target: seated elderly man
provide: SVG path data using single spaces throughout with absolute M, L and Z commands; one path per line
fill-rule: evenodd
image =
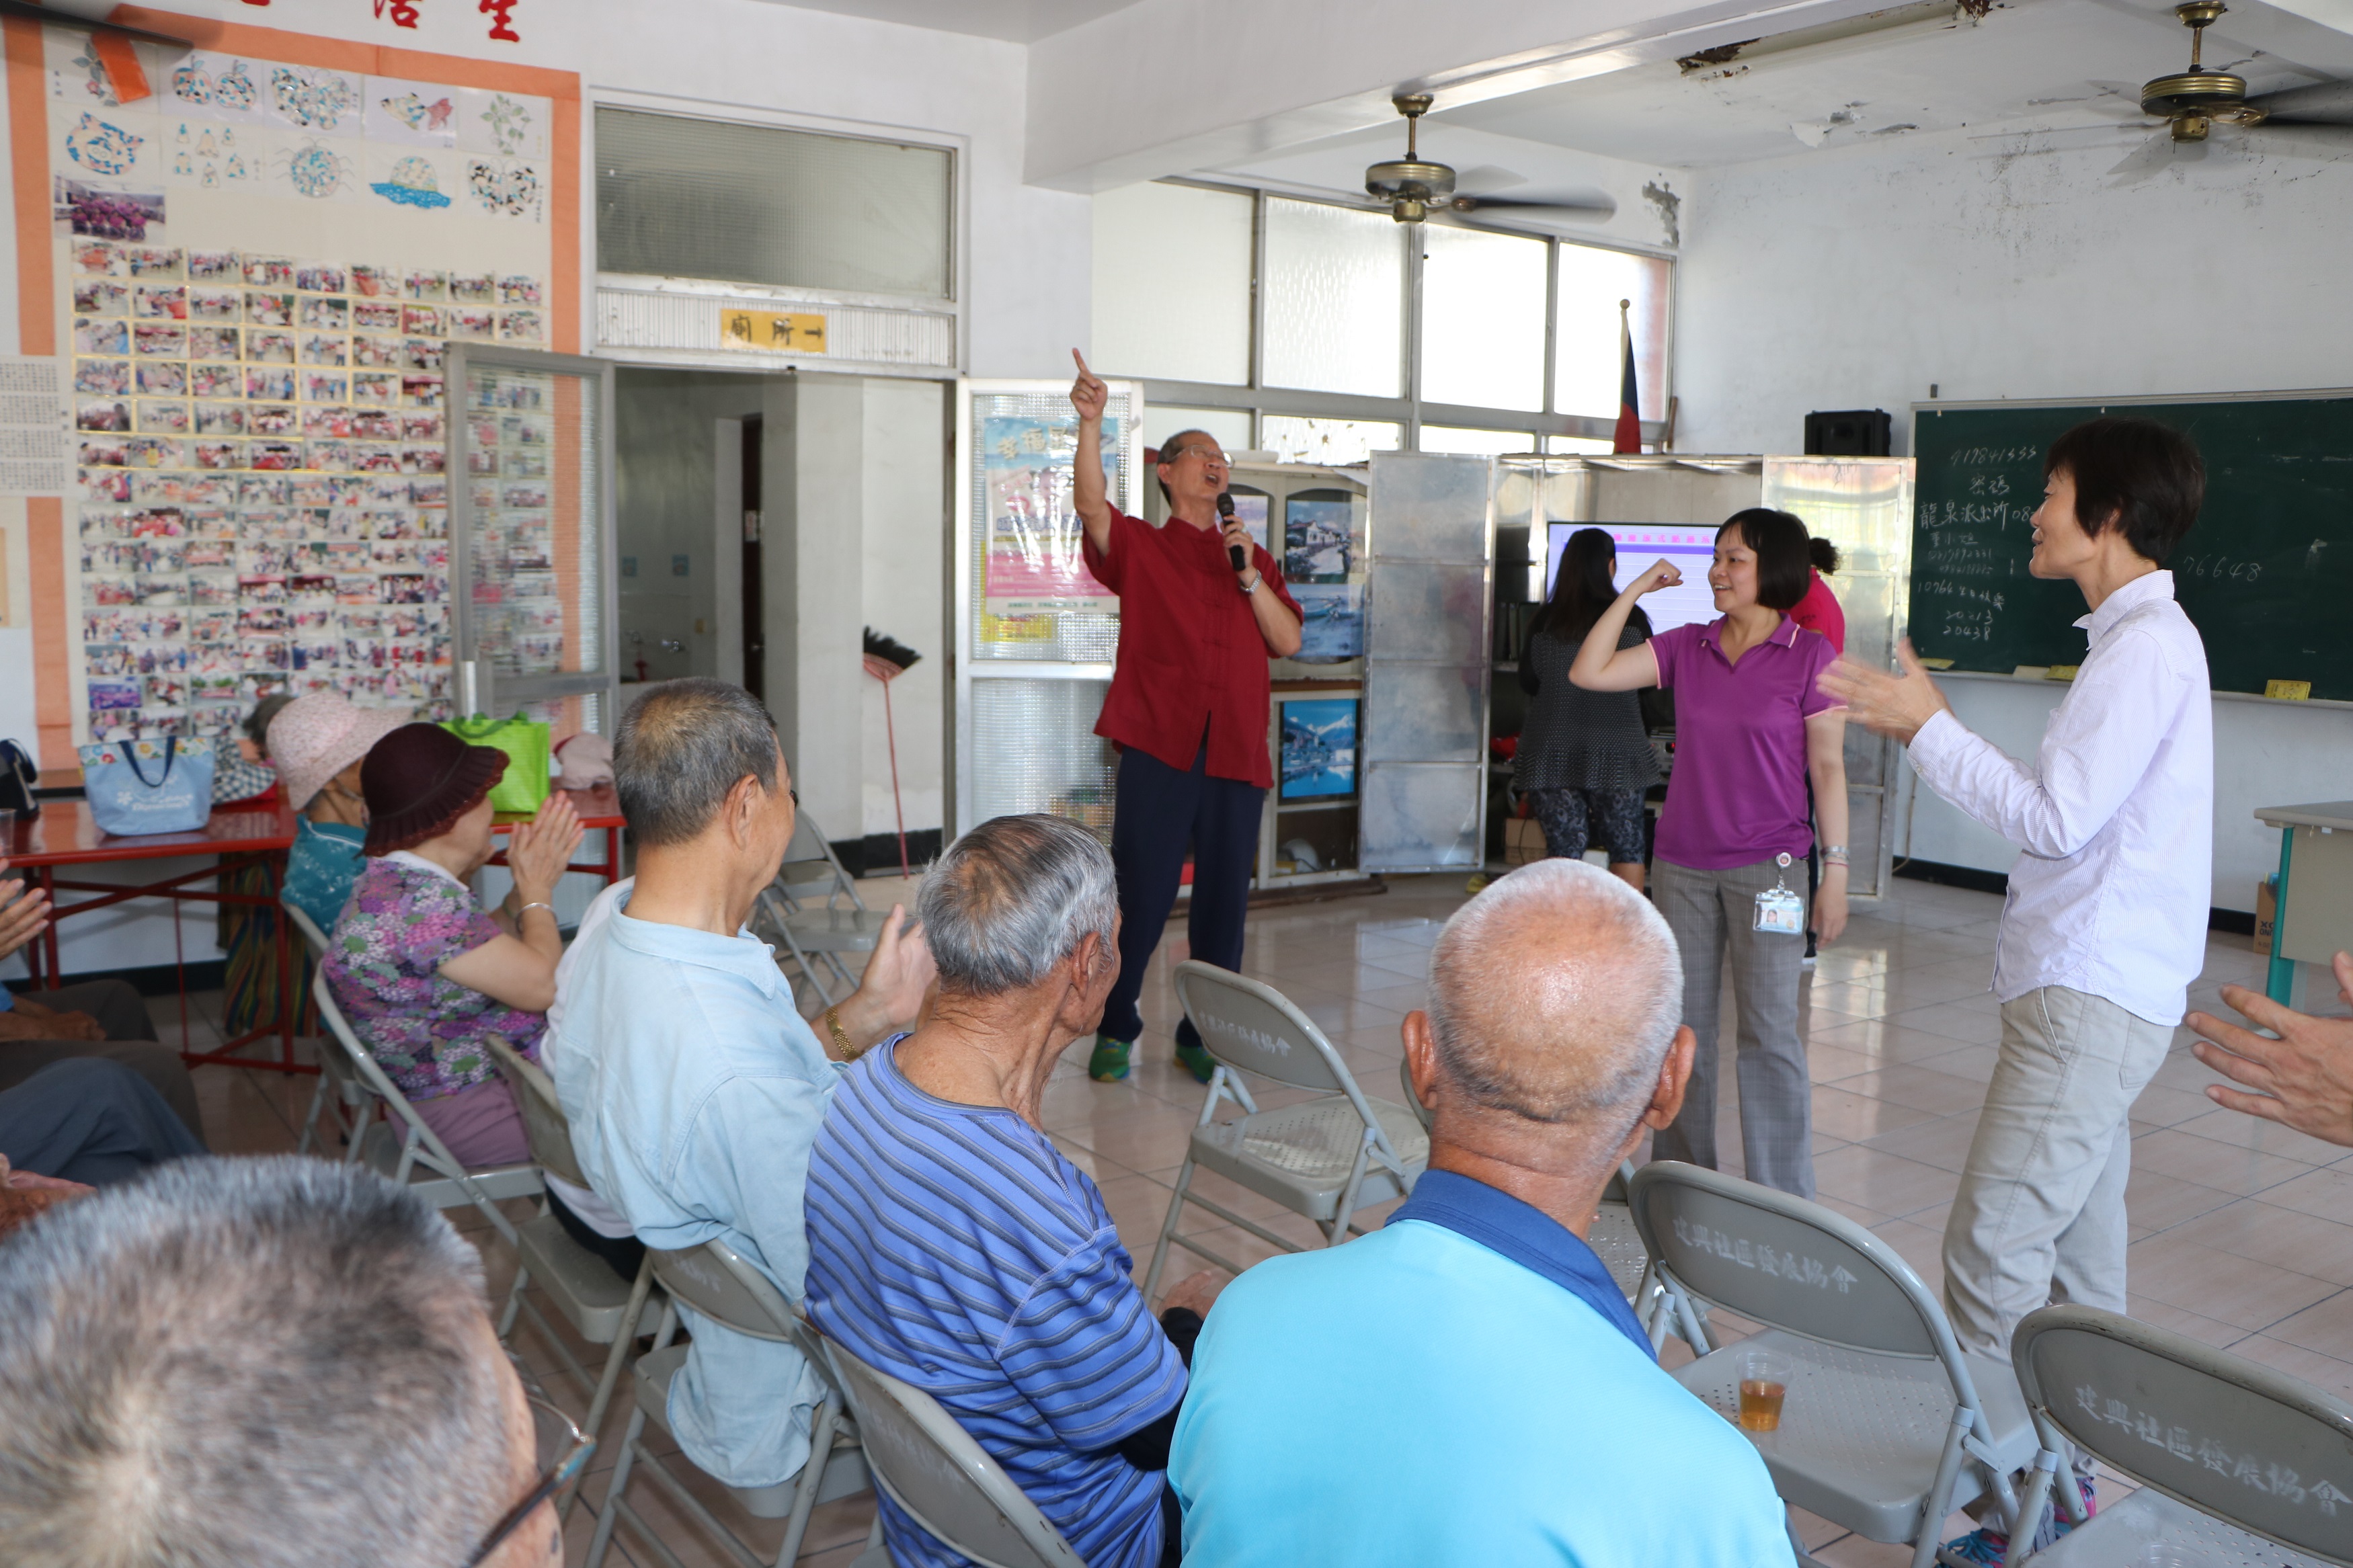
M 810 1321 L 868 1363 L 925 1390 L 947 1407 L 1093 1568 L 1146 1568 L 1177 1562 L 1176 1515 L 1162 1474 L 1187 1375 L 1183 1360 L 1213 1292 L 1205 1273 L 1180 1284 L 1155 1326 L 1097 1186 L 1056 1149 L 1039 1124 L 1041 1090 L 1066 1047 L 1095 1031 L 1119 967 L 1115 882 L 1112 857 L 1083 827 L 1051 816 L 992 818 L 959 839 L 925 877 L 917 905 L 940 976 L 934 1005 L 920 1029 L 880 1046 L 844 1076 L 809 1166 Z M 890 1555 L 897 1564 L 962 1564 L 884 1494 L 878 1500 Z
M 1791 1562 L 1783 1509 L 1749 1441 L 1665 1373 L 1610 1276 L 1583 1239 L 1608 1177 L 1644 1138 L 1677 1114 L 1694 1053 L 1692 1031 L 1678 1026 L 1682 968 L 1662 915 L 1624 882 L 1579 862 L 1552 858 L 1511 872 L 1453 916 L 1432 952 L 1430 1011 L 1409 1014 L 1402 1030 L 1414 1090 L 1433 1111 L 1430 1169 L 1384 1229 L 1344 1247 L 1264 1261 L 1228 1288 L 1197 1345 L 1194 1385 L 1177 1424 L 1170 1475 L 1185 1508 L 1185 1563 L 1208 1568 L 1320 1562 L 1727 1568 Z
M 921 937 L 893 908 L 856 994 L 823 1015 L 824 1042 L 795 1011 L 791 988 L 767 947 L 744 928 L 758 893 L 776 877 L 794 836 L 795 804 L 773 719 L 745 690 L 713 679 L 685 679 L 642 696 L 620 723 L 614 759 L 618 800 L 637 846 L 636 876 L 583 926 L 557 976 L 557 1004 L 544 1055 L 590 1187 L 650 1247 L 679 1250 L 723 1237 L 797 1300 L 807 1259 L 802 1204 L 809 1152 L 843 1063 L 915 1018 L 933 972 Z M 669 1397 L 666 1424 L 696 1466 L 737 1488 L 776 1486 L 797 1474 L 807 1458 L 810 1421 L 824 1394 L 818 1374 L 792 1346 L 741 1336 L 681 1308 L 692 1342 Z
M 551 1568 L 564 1560 L 553 1492 L 587 1457 L 562 1418 L 533 1403 L 494 1338 L 479 1255 L 424 1201 L 365 1171 L 289 1157 L 176 1162 L 139 1181 L 61 1205 L 0 1245 L 0 1554 L 14 1568 L 302 1568 L 365 1563 L 370 1568 Z

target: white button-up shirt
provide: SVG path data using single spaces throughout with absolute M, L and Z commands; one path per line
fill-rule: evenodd
M 2176 1025 L 2184 1015 L 2187 986 L 2202 970 L 2211 898 L 2213 776 L 2211 691 L 2202 639 L 2173 597 L 2173 574 L 2160 570 L 2134 580 L 2074 625 L 2088 631 L 2089 650 L 2031 766 L 2012 759 L 1943 710 L 1923 726 L 1909 746 L 1912 767 L 1941 797 L 2025 851 L 2010 870 L 1992 989 L 2004 1003 L 2049 984 L 2107 998 L 2152 1024 Z

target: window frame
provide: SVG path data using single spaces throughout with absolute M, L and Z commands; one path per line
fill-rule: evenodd
M 1615 418 L 1556 412 L 1556 337 L 1561 246 L 1575 245 L 1666 261 L 1670 268 L 1665 300 L 1666 377 L 1660 397 L 1669 418 L 1640 421 L 1643 441 L 1652 448 L 1672 434 L 1674 310 L 1679 281 L 1678 253 L 1667 248 L 1585 240 L 1503 222 L 1469 223 L 1434 217 L 1426 221 L 1543 241 L 1546 247 L 1543 363 L 1543 409 L 1539 412 L 1424 401 L 1422 395 L 1421 330 L 1424 254 L 1417 225 L 1396 224 L 1404 253 L 1402 396 L 1389 397 L 1268 386 L 1263 376 L 1266 309 L 1267 202 L 1280 199 L 1365 211 L 1364 205 L 1320 195 L 1187 178 L 1171 178 L 1158 183 L 1249 196 L 1253 202 L 1248 384 L 1193 383 L 1139 376 L 1147 404 L 1246 412 L 1250 416 L 1254 440 L 1263 445 L 1263 419 L 1270 415 L 1388 422 L 1401 426 L 1408 450 L 1419 450 L 1423 425 L 1527 433 L 1532 451 L 1546 436 L 1607 440 L 1614 435 Z M 1097 366 L 1105 375 L 1121 374 L 1127 367 Z

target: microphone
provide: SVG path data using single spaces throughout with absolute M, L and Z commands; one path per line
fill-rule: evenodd
M 1229 521 L 1235 516 L 1235 502 L 1229 491 L 1221 491 L 1217 499 L 1216 507 L 1220 519 Z M 1240 544 L 1229 544 L 1228 552 L 1232 569 L 1239 572 L 1249 565 L 1249 556 Z

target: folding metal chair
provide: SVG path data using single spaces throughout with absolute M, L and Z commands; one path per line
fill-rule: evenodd
M 940 1544 L 983 1568 L 1085 1568 L 1083 1561 L 994 1459 L 932 1395 L 867 1364 L 833 1340 L 822 1344 L 856 1421 L 878 1486 Z M 850 1568 L 890 1568 L 892 1559 L 879 1543 L 856 1559 Z
M 1767 1350 L 1785 1357 L 1788 1373 L 1778 1431 L 1758 1446 L 1780 1497 L 1871 1540 L 1911 1546 L 1913 1568 L 1929 1568 L 1949 1511 L 1990 1492 L 2000 1515 L 1986 1523 L 2016 1538 L 2020 1505 L 2008 1476 L 2032 1464 L 2041 1446 L 2009 1366 L 1960 1351 L 1939 1305 L 1898 1254 L 1859 1225 L 1819 1205 L 1713 1171 L 1676 1162 L 1654 1162 L 1638 1170 L 1630 1184 L 1630 1213 L 1659 1272 L 1671 1287 L 1765 1325 L 1758 1333 L 1673 1371 L 1678 1382 L 1731 1419 L 1737 1415 L 1742 1353 Z M 1801 1563 L 1816 1565 L 1791 1535 Z
M 590 1400 L 582 1429 L 597 1433 L 635 1335 L 659 1328 L 659 1306 L 654 1325 L 645 1323 L 653 1274 L 649 1254 L 632 1282 L 623 1282 L 606 1261 L 575 1241 L 543 1204 L 540 1215 L 517 1226 L 518 1269 L 497 1331 L 501 1342 L 509 1341 L 519 1315 L 526 1312 Z M 502 1039 L 489 1042 L 493 1061 L 516 1099 L 532 1155 L 543 1172 L 586 1187 L 551 1079 L 539 1065 L 522 1057 Z M 536 1281 L 584 1341 L 609 1347 L 599 1375 L 592 1378 L 535 1303 L 527 1299 L 527 1286 Z M 559 1517 L 568 1517 L 577 1489 L 564 1498 Z
M 2030 1559 L 2036 1568 L 2137 1568 L 2156 1542 L 2180 1549 L 2184 1559 L 2214 1568 L 2292 1568 L 2353 1563 L 2353 1405 L 2292 1376 L 2154 1326 L 2099 1310 L 2073 1305 L 2043 1308 L 2022 1319 L 2011 1339 L 2018 1380 L 2043 1442 L 2037 1475 L 2054 1483 L 2031 1489 L 2016 1539 L 2031 1541 L 2052 1493 L 2071 1518 L 2081 1511 L 2064 1458 L 2071 1444 L 2139 1483 L 2142 1489 Z
M 805 809 L 797 814 L 794 836 L 776 878 L 756 898 L 752 927 L 755 933 L 784 945 L 824 1005 L 830 1005 L 855 992 L 858 983 L 840 955 L 874 950 L 889 912 L 868 910 L 822 831 Z
M 1238 1275 L 1242 1266 L 1208 1249 L 1176 1227 L 1188 1202 L 1289 1253 L 1304 1250 L 1294 1243 L 1190 1190 L 1196 1169 L 1207 1169 L 1316 1222 L 1330 1247 L 1365 1229 L 1351 1221 L 1356 1210 L 1409 1194 L 1429 1159 L 1429 1135 L 1412 1110 L 1364 1095 L 1329 1040 L 1286 998 L 1265 984 L 1190 959 L 1175 968 L 1176 994 L 1217 1066 L 1143 1287 L 1147 1300 L 1154 1295 L 1172 1242 Z M 1259 1111 L 1239 1073 L 1252 1073 L 1292 1088 L 1326 1091 L 1320 1098 L 1274 1110 Z M 1212 1121 L 1221 1100 L 1230 1095 L 1246 1114 L 1229 1122 Z
M 373 1108 L 373 1097 L 358 1077 L 346 1056 L 330 1042 L 320 1053 L 321 1072 L 295 1152 L 308 1154 L 316 1135 L 318 1121 L 331 1100 L 340 1108 L 342 1126 L 338 1130 L 346 1142 L 343 1163 L 353 1163 L 360 1154 L 362 1131 Z M 280 901 L 305 946 L 314 973 L 327 948 L 327 938 L 303 910 Z
M 858 1426 L 843 1418 L 843 1395 L 828 1364 L 821 1342 L 771 1279 L 725 1243 L 715 1239 L 694 1248 L 649 1251 L 654 1279 L 667 1294 L 654 1348 L 633 1367 L 635 1405 L 602 1511 L 586 1558 L 586 1568 L 602 1568 L 618 1520 L 626 1518 L 667 1568 L 683 1568 L 681 1560 L 625 1499 L 627 1488 L 640 1461 L 678 1507 L 709 1531 L 745 1568 L 765 1568 L 765 1563 L 640 1441 L 649 1419 L 666 1430 L 670 1388 L 688 1355 L 688 1346 L 675 1344 L 681 1302 L 735 1333 L 798 1348 L 827 1383 L 827 1394 L 811 1426 L 809 1461 L 793 1479 L 763 1489 L 724 1489 L 752 1517 L 789 1521 L 774 1564 L 786 1568 L 797 1559 L 814 1506 L 868 1489 L 870 1483 Z
M 504 1199 L 541 1195 L 544 1186 L 533 1163 L 468 1168 L 455 1158 L 355 1036 L 324 977 L 312 990 L 321 1019 L 356 1079 L 385 1113 L 385 1121 L 367 1120 L 354 1143 L 357 1160 L 443 1210 L 470 1202 L 510 1245 L 517 1243 L 518 1231 L 496 1205 Z

